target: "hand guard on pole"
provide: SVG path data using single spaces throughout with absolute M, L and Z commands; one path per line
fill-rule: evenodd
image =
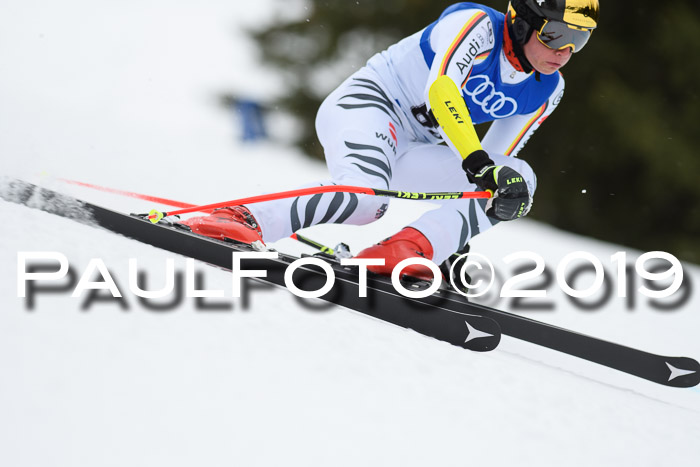
M 532 205 L 532 198 L 529 192 L 527 184 L 522 176 L 515 170 L 507 166 L 496 166 L 484 150 L 480 150 L 473 153 L 463 161 L 462 165 L 467 175 L 468 180 L 483 190 L 491 192 L 493 196 L 487 204 L 486 215 L 504 221 L 513 220 L 525 216 L 529 211 Z

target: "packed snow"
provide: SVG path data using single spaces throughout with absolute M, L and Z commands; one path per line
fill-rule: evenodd
M 499 349 L 483 354 L 470 352 L 341 308 L 314 302 L 300 303 L 289 291 L 255 284 L 245 300 L 231 298 L 231 274 L 198 262 L 194 265 L 203 289 L 223 292 L 224 298 L 182 298 L 158 310 L 140 301 L 129 288 L 129 258 L 135 258 L 153 290 L 165 285 L 168 260 L 182 276 L 188 267 L 186 259 L 112 233 L 0 200 L 0 297 L 0 466 L 358 465 L 695 465 L 700 451 L 700 389 L 671 389 L 504 336 Z M 303 3 L 266 0 L 251 2 L 30 0 L 0 4 L 0 175 L 20 178 L 124 212 L 140 212 L 156 207 L 151 203 L 68 184 L 64 178 L 198 204 L 287 189 L 328 176 L 323 165 L 308 159 L 285 143 L 295 125 L 279 115 L 272 118 L 273 141 L 242 144 L 238 118 L 218 105 L 216 96 L 224 91 L 272 102 L 283 82 L 258 62 L 259 55 L 244 30 L 286 15 L 304 15 Z M 498 226 L 473 242 L 473 250 L 490 258 L 504 279 L 525 262 L 506 264 L 504 257 L 517 252 L 533 252 L 554 272 L 568 254 L 582 250 L 598 257 L 611 279 L 612 295 L 593 311 L 574 305 L 556 285 L 547 287 L 546 311 L 514 311 L 587 334 L 664 355 L 700 358 L 699 267 L 684 263 L 685 282 L 691 286 L 686 304 L 664 312 L 634 290 L 631 297 L 619 298 L 614 254 L 624 250 L 631 265 L 644 253 L 574 235 L 528 220 Z M 60 291 L 39 291 L 32 302 L 18 296 L 19 252 L 56 252 L 65 256 L 76 279 L 94 280 L 89 264 L 99 258 L 124 296 L 121 302 L 70 296 L 77 284 L 59 280 Z M 344 240 L 355 252 L 391 234 L 432 206 L 401 201 L 393 203 L 386 217 L 369 227 L 325 226 L 308 229 L 308 235 L 331 246 Z M 287 239 L 273 246 L 293 254 L 312 251 Z M 482 298 L 486 303 L 512 311 L 513 299 Z M 593 279 L 584 275 L 576 286 L 584 289 Z

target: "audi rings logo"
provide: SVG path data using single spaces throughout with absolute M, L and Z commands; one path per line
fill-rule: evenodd
M 483 112 L 495 119 L 500 119 L 509 117 L 515 114 L 518 108 L 516 100 L 510 97 L 505 96 L 502 92 L 496 90 L 495 86 L 491 81 L 489 77 L 485 75 L 477 75 L 469 79 L 465 87 L 465 92 L 471 99 L 475 103 L 480 106 Z

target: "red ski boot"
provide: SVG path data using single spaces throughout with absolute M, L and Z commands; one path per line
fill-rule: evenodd
M 218 209 L 208 216 L 195 217 L 179 222 L 190 227 L 193 233 L 221 240 L 232 240 L 252 245 L 259 241 L 264 246 L 261 230 L 255 219 L 247 208 L 240 206 L 235 206 Z
M 432 246 L 426 237 L 419 231 L 413 228 L 407 227 L 396 234 L 371 247 L 367 248 L 354 257 L 359 258 L 385 258 L 385 265 L 381 266 L 368 266 L 368 270 L 375 273 L 387 276 L 391 276 L 393 270 L 398 263 L 405 259 L 415 257 L 419 257 L 431 260 L 433 256 L 433 250 Z M 420 265 L 411 265 L 403 269 L 402 274 L 423 280 L 433 280 L 434 276 L 432 272 L 428 267 Z

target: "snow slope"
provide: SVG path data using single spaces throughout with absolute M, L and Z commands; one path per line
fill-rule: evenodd
M 0 301 L 0 466 L 273 465 L 642 465 L 695 465 L 700 449 L 700 391 L 666 388 L 508 338 L 494 352 L 477 355 L 339 308 L 302 305 L 285 290 L 255 287 L 247 301 L 225 297 L 205 300 L 225 307 L 216 312 L 189 298 L 160 312 L 144 307 L 128 289 L 128 258 L 135 258 L 155 289 L 165 282 L 165 261 L 172 259 L 179 274 L 186 270 L 185 259 L 94 228 L 0 201 Z M 202 204 L 291 187 L 327 176 L 324 168 L 281 144 L 239 145 L 233 119 L 216 107 L 215 93 L 232 90 L 259 98 L 281 84 L 256 64 L 256 52 L 241 29 L 274 15 L 303 14 L 302 3 L 274 2 L 174 1 L 107 2 L 31 0 L 0 5 L 0 173 L 21 177 L 117 209 L 140 212 L 153 204 L 67 185 L 57 180 L 62 177 Z M 525 312 L 532 317 L 654 352 L 700 358 L 698 293 L 677 311 L 659 312 L 640 296 L 630 310 L 625 300 L 613 297 L 599 311 L 582 311 L 553 286 L 546 301 L 556 304 L 553 311 Z M 64 292 L 37 295 L 33 312 L 17 294 L 17 254 L 21 251 L 62 252 L 79 278 L 92 258 L 101 258 L 125 296 L 126 309 L 112 301 L 88 302 Z M 632 262 L 642 253 L 572 235 L 529 221 L 500 226 L 474 242 L 473 249 L 491 258 L 505 277 L 512 269 L 502 261 L 510 253 L 529 250 L 541 256 L 552 269 L 574 250 L 591 252 L 613 273 L 610 256 L 624 249 Z M 380 222 L 365 228 L 334 226 L 311 228 L 308 234 L 331 244 L 346 240 L 355 252 L 393 232 L 428 207 L 398 201 Z M 224 271 L 197 264 L 206 289 L 230 292 L 230 276 Z M 700 268 L 684 265 L 688 282 L 700 288 Z M 291 252 L 308 251 L 288 240 L 276 246 Z M 498 306 L 512 308 L 512 301 L 502 300 Z

